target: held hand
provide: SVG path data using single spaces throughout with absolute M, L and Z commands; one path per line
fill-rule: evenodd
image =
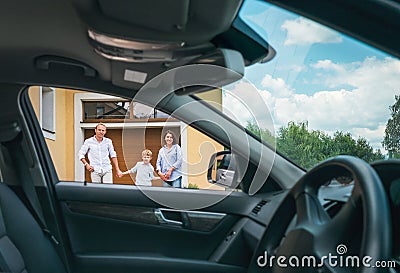
M 121 178 L 124 174 L 124 173 L 119 170 L 117 170 L 117 177 Z
M 169 179 L 171 175 L 173 170 L 175 169 L 172 168 L 170 169 L 169 169 L 165 175 L 166 179 Z
M 166 177 L 163 173 L 159 172 L 158 173 L 159 177 L 164 181 L 165 181 L 169 178 L 166 178 Z

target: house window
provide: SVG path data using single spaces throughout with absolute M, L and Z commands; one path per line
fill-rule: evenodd
M 101 100 L 97 101 L 89 100 L 87 101 L 82 101 L 83 105 L 83 120 L 86 122 L 97 122 L 100 120 L 107 120 L 107 122 L 121 122 L 121 120 L 128 121 L 134 121 L 145 120 L 149 119 L 152 121 L 164 121 L 171 118 L 169 115 L 153 108 L 137 102 L 133 102 L 121 100 Z
M 167 119 L 171 117 L 167 114 L 163 112 L 153 108 L 140 103 L 134 102 L 133 105 L 134 114 L 134 118 L 139 119 L 149 119 L 162 118 Z
M 83 101 L 84 116 L 84 120 L 97 120 L 102 119 L 113 120 L 123 120 L 130 115 L 130 101 Z
M 40 122 L 45 138 L 55 139 L 56 125 L 56 120 L 55 122 L 56 117 L 55 115 L 56 111 L 55 96 L 55 89 L 48 87 L 40 87 L 40 112 L 41 110 L 40 118 Z
M 155 118 L 154 108 L 144 105 L 143 104 L 134 102 L 133 104 L 134 114 L 134 118 L 137 119 L 144 119 Z
M 104 116 L 105 112 L 105 107 L 98 106 L 97 108 L 96 106 L 96 117 Z

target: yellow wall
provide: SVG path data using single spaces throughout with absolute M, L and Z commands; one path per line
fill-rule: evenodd
M 220 89 L 216 89 L 206 92 L 197 94 L 198 97 L 208 102 L 218 109 L 218 110 L 222 110 L 222 92 Z
M 55 140 L 47 139 L 46 137 L 46 142 L 53 160 L 56 170 L 60 180 L 73 181 L 75 176 L 74 171 L 74 161 L 70 159 L 74 157 L 74 114 L 73 110 L 74 100 L 74 92 L 70 90 L 60 89 L 56 89 L 56 136 Z
M 45 138 L 52 160 L 60 180 L 73 181 L 74 179 L 74 159 L 74 147 L 74 103 L 74 94 L 78 91 L 74 91 L 62 89 L 56 89 L 55 97 L 56 103 L 55 109 L 56 115 L 55 139 Z M 31 87 L 29 90 L 29 95 L 35 112 L 38 118 L 40 118 L 40 104 L 39 87 Z
M 187 132 L 187 147 L 188 155 L 187 153 L 188 167 L 188 183 L 195 184 L 202 189 L 220 190 L 224 188 L 208 183 L 207 180 L 207 170 L 210 158 L 213 153 L 224 150 L 223 146 L 210 138 L 199 132 L 195 129 L 188 127 Z M 196 95 L 204 100 L 212 103 L 212 105 L 218 109 L 222 109 L 222 95 L 221 90 L 219 89 Z
M 219 144 L 203 134 L 194 129 L 188 126 L 187 131 L 187 138 L 188 152 L 187 156 L 188 164 L 188 183 L 192 184 L 196 184 L 200 189 L 211 189 L 215 190 L 223 188 L 207 182 L 207 172 L 210 158 L 212 154 L 223 150 L 223 146 Z
M 35 86 L 34 87 L 30 87 L 28 91 L 29 96 L 36 115 L 39 120 L 40 117 L 39 113 L 40 109 L 40 100 L 39 91 L 39 87 Z

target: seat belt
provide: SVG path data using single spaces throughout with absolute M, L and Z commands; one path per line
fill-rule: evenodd
M 11 141 L 3 142 L 3 145 L 7 147 L 12 161 L 16 168 L 17 172 L 18 179 L 21 183 L 24 194 L 27 200 L 25 204 L 27 208 L 31 213 L 42 230 L 51 240 L 54 244 L 59 245 L 59 242 L 47 227 L 44 218 L 39 200 L 33 182 L 30 178 L 30 174 L 28 171 L 28 163 L 25 156 L 19 156 L 25 154 L 22 149 L 20 144 L 21 142 L 21 135 L 20 133 L 15 137 Z

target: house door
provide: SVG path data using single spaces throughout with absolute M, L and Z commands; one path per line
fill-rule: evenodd
M 137 162 L 142 160 L 141 155 L 144 148 L 152 150 L 153 155 L 151 163 L 155 169 L 158 153 L 158 152 L 162 145 L 161 141 L 162 127 L 156 128 L 145 128 L 145 143 L 139 139 L 143 139 L 143 129 L 131 128 L 125 129 L 124 135 L 123 137 L 122 129 L 114 129 L 108 128 L 107 130 L 106 137 L 110 138 L 113 142 L 114 148 L 117 154 L 119 167 L 120 167 L 121 171 L 125 171 L 133 167 Z M 115 171 L 113 170 L 114 175 L 113 180 L 114 184 L 134 184 L 132 177 L 129 174 L 119 178 L 115 175 Z M 94 135 L 94 129 L 86 129 L 84 132 L 85 139 Z M 161 186 L 161 181 L 156 179 L 153 183 L 153 186 Z M 91 181 L 89 173 L 85 171 L 85 181 Z M 179 128 L 174 128 L 174 131 L 179 132 Z

